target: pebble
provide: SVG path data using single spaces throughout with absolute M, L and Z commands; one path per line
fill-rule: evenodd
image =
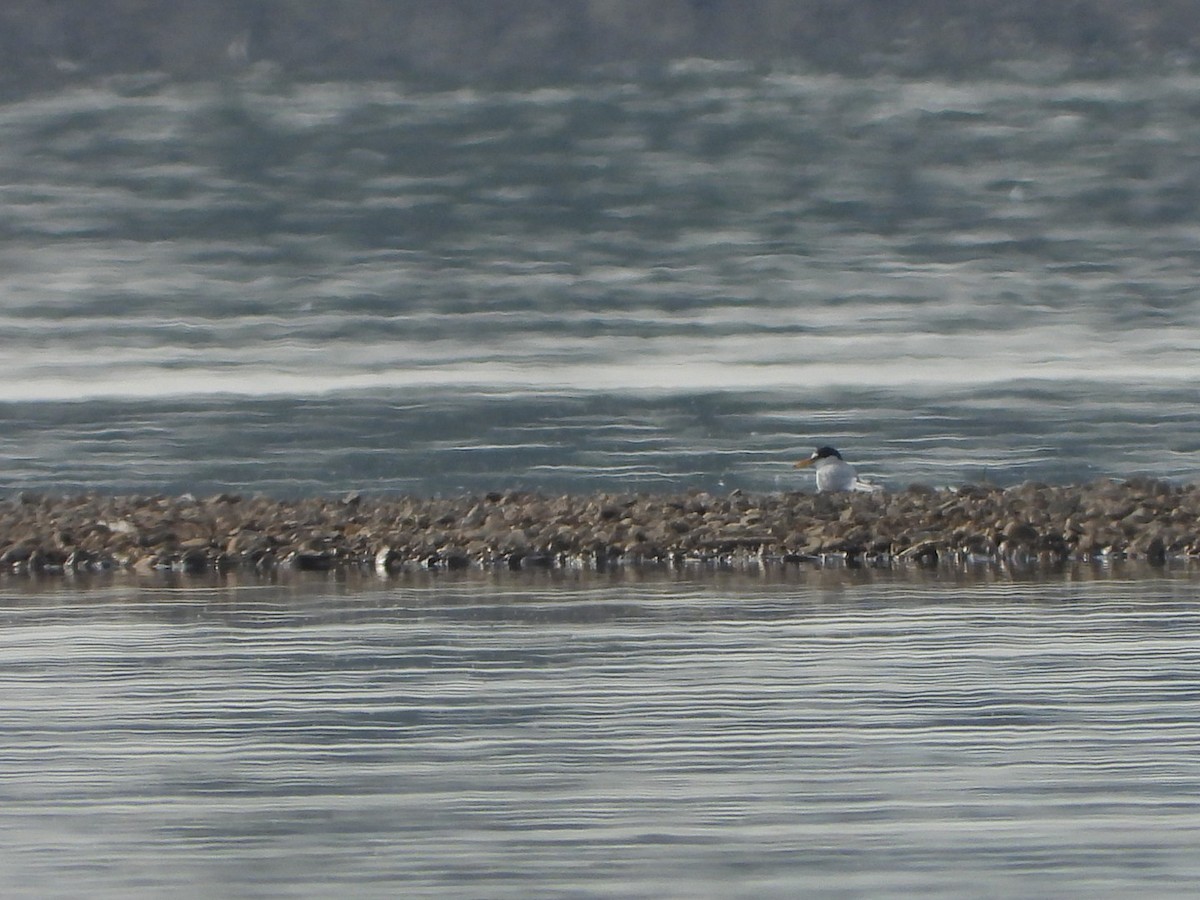
M 896 493 L 821 495 L 797 492 L 768 494 L 687 492 L 548 496 L 511 491 L 447 498 L 353 494 L 337 498 L 278 499 L 225 493 L 215 496 L 52 496 L 23 493 L 0 501 L 0 574 L 55 576 L 123 571 L 184 573 L 363 570 L 389 574 L 420 570 L 565 568 L 605 570 L 614 566 L 682 566 L 690 563 L 803 564 L 844 561 L 894 566 L 1136 559 L 1155 565 L 1200 556 L 1200 486 L 1136 479 L 1063 486 L 1029 483 L 1007 489 L 975 485 L 940 490 L 916 484 Z

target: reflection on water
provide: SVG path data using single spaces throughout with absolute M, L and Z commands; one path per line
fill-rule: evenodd
M 1122 585 L 1150 580 L 1184 586 L 1200 577 L 1200 560 L 1173 557 L 1162 563 L 1103 556 L 1089 561 L 992 560 L 975 562 L 943 562 L 930 566 L 909 562 L 840 560 L 833 556 L 823 561 L 786 562 L 751 557 L 716 562 L 692 560 L 681 563 L 612 564 L 603 568 L 531 566 L 515 570 L 507 565 L 463 569 L 431 568 L 388 573 L 347 568 L 320 573 L 283 567 L 264 574 L 240 569 L 189 574 L 167 569 L 147 574 L 126 571 L 6 576 L 0 584 L 13 603 L 56 601 L 79 596 L 139 606 L 141 598 L 151 598 L 147 608 L 154 615 L 172 597 L 189 606 L 198 598 L 216 600 L 228 598 L 241 608 L 249 598 L 261 595 L 316 611 L 323 618 L 379 601 L 391 607 L 395 593 L 426 598 L 441 605 L 489 603 L 505 604 L 546 593 L 566 612 L 573 598 L 648 592 L 659 609 L 662 597 L 679 593 L 690 602 L 693 593 L 760 594 L 784 596 L 864 589 L 880 590 L 892 596 L 914 591 L 917 596 L 958 588 L 1037 593 L 1044 588 L 1052 594 L 1065 585 L 1088 591 L 1093 584 Z M 199 608 L 219 612 L 220 604 Z
M 1007 895 L 1184 895 L 1199 876 L 1200 790 L 1196 581 L 1190 577 L 987 583 L 782 581 L 730 575 L 730 582 L 659 578 L 567 581 L 510 576 L 483 589 L 470 579 L 412 579 L 351 588 L 313 578 L 277 585 L 109 586 L 29 590 L 7 583 L 0 601 L 0 734 L 0 878 L 5 896 L 396 896 L 738 896 L 974 894 L 980 884 Z

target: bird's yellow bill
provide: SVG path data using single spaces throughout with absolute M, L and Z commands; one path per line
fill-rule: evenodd
M 812 466 L 816 460 L 815 456 L 798 461 L 794 464 L 794 468 L 804 468 Z

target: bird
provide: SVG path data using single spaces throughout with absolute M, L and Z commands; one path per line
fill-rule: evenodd
M 860 481 L 854 468 L 844 461 L 839 451 L 829 446 L 823 446 L 816 449 L 811 457 L 795 462 L 795 469 L 814 467 L 818 492 L 865 491 L 869 492 L 881 489 L 877 486 Z

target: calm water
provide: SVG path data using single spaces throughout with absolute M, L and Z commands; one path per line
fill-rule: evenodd
M 883 485 L 1079 480 L 1140 474 L 1193 481 L 1200 447 L 1195 415 L 1200 245 L 1200 76 L 1072 82 L 1030 67 L 961 83 L 839 78 L 684 62 L 637 78 L 611 72 L 552 88 L 437 91 L 403 84 L 289 84 L 264 73 L 217 85 L 131 78 L 0 105 L 0 490 L 336 493 L 798 487 L 790 460 L 830 442 Z M 1200 878 L 1200 658 L 1195 574 L 905 582 L 880 573 L 803 572 L 786 579 L 454 580 L 391 582 L 0 584 L 0 892 L 6 897 L 394 897 L 1185 896 Z
M 1066 897 L 1191 896 L 1200 874 L 1200 647 L 1200 606 L 1195 581 L 1153 578 L 1027 584 L 825 580 L 812 574 L 790 584 L 739 577 L 688 580 L 451 579 L 352 586 L 300 581 L 289 586 L 62 589 L 5 587 L 0 597 L 0 889 L 6 897 L 582 897 L 1011 896 Z
M 1193 296 L 1200 253 L 1200 76 L 1069 82 L 1031 67 L 962 83 L 840 78 L 683 62 L 637 79 L 601 71 L 585 82 L 521 90 L 427 90 L 403 84 L 290 84 L 261 75 L 219 85 L 126 79 L 0 106 L 0 193 L 6 212 L 0 244 L 0 490 L 216 491 L 231 488 L 289 494 L 357 489 L 434 493 L 514 487 L 560 491 L 637 486 L 774 489 L 800 484 L 787 463 L 817 443 L 834 443 L 883 484 L 1060 481 L 1144 473 L 1191 481 L 1200 449 L 1194 414 L 1200 309 Z

